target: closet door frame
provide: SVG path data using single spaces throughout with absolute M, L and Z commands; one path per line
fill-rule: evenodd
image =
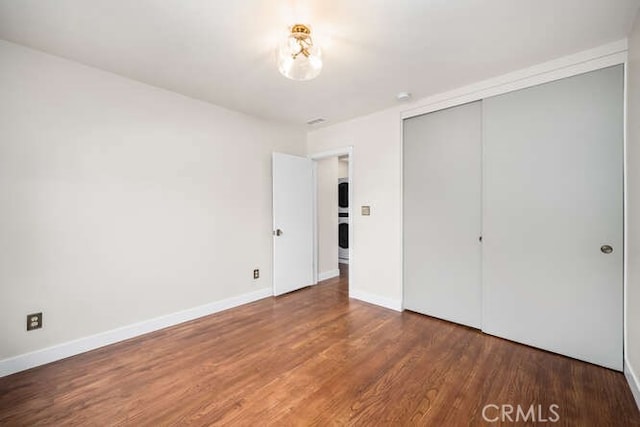
M 624 118 L 626 130 L 626 114 L 628 47 L 626 40 L 622 39 L 611 43 L 529 67 L 425 98 L 398 109 L 399 122 L 398 133 L 400 144 L 399 167 L 403 171 L 403 131 L 402 120 L 424 114 L 476 101 L 510 92 L 608 67 L 622 64 L 625 68 L 625 113 Z M 627 213 L 626 190 L 627 171 L 626 152 L 627 140 L 625 131 L 624 138 L 625 159 L 624 164 L 624 185 L 625 189 L 624 224 L 624 297 L 623 307 L 624 315 L 624 342 L 627 342 L 627 267 L 628 263 L 627 254 Z M 401 191 L 400 198 L 400 231 L 402 239 L 403 221 L 403 196 Z M 403 266 L 399 270 L 399 282 L 403 284 Z M 403 173 L 400 172 L 400 185 L 403 189 Z M 403 248 L 401 244 L 401 258 L 404 259 Z

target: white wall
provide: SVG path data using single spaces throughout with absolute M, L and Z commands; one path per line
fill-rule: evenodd
M 338 157 L 332 157 L 323 159 L 317 161 L 317 217 L 318 239 L 318 272 L 321 280 L 330 276 L 335 276 L 338 272 Z
M 629 37 L 629 57 L 627 74 L 628 78 L 627 95 L 628 99 L 627 112 L 627 257 L 626 334 L 626 370 L 635 374 L 635 378 L 630 382 L 635 393 L 636 400 L 640 406 L 639 376 L 640 372 L 640 13 L 636 18 L 632 32 Z
M 271 288 L 272 239 L 271 234 L 271 151 L 304 154 L 305 132 L 277 125 L 5 42 L 0 42 L 0 339 L 0 360 L 200 305 Z M 44 311 L 44 329 L 26 333 L 25 314 Z M 261 279 L 253 282 L 252 269 L 261 268 Z
M 401 270 L 400 181 L 400 117 L 396 110 L 388 110 L 310 132 L 307 137 L 309 154 L 353 146 L 353 165 L 350 190 L 353 202 L 350 226 L 353 228 L 353 239 L 350 243 L 350 295 L 365 300 L 400 310 L 401 302 Z M 371 205 L 371 216 L 360 216 L 361 205 Z

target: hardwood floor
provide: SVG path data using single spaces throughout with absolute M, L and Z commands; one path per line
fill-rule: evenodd
M 270 298 L 0 379 L 0 425 L 252 425 L 415 425 L 438 426 L 480 425 L 538 425 L 530 416 L 552 421 L 556 418 L 549 405 L 556 404 L 559 421 L 540 425 L 579 426 L 640 426 L 640 416 L 623 374 L 482 334 L 474 330 L 410 312 L 399 313 L 347 298 L 347 280 L 338 278 L 276 298 Z M 512 405 L 511 419 L 515 420 L 519 404 L 528 422 L 500 421 L 502 405 Z M 488 419 L 498 421 L 491 423 L 483 421 L 483 408 Z

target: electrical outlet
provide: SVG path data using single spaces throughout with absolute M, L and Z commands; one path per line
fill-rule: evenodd
M 253 272 L 253 279 L 259 279 L 259 269 L 254 269 Z
M 40 312 L 41 313 L 36 313 L 27 315 L 27 331 L 30 331 L 36 329 L 42 328 L 42 313 Z

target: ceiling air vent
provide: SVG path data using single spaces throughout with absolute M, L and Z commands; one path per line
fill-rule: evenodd
M 322 123 L 326 121 L 326 119 L 322 118 L 318 118 L 307 121 L 308 126 L 309 125 L 314 125 Z

